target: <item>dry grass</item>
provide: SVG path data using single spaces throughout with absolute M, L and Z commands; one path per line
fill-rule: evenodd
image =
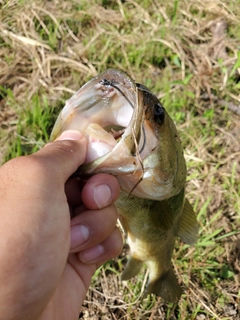
M 239 106 L 240 52 L 240 10 L 239 1 L 208 0 L 146 1 L 76 1 L 23 1 L 12 0 L 0 2 L 0 162 L 15 156 L 35 151 L 46 142 L 57 113 L 66 99 L 85 82 L 100 72 L 110 67 L 123 69 L 139 82 L 145 84 L 159 97 L 178 125 L 185 149 L 185 154 L 189 171 L 188 194 L 196 209 L 201 227 L 199 241 L 195 248 L 191 248 L 179 242 L 174 253 L 174 268 L 186 292 L 177 305 L 167 305 L 160 299 L 150 296 L 145 300 L 141 299 L 142 285 L 146 280 L 144 272 L 137 278 L 124 283 L 120 282 L 120 273 L 126 261 L 125 250 L 120 258 L 106 264 L 95 276 L 80 317 L 82 319 L 239 319 L 240 288 L 240 234 L 240 188 L 240 150 L 239 145 L 240 129 Z

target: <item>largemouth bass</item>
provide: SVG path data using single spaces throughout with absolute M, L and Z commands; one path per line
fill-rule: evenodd
M 51 135 L 51 140 L 56 139 L 65 129 L 74 129 L 84 131 L 88 139 L 88 149 L 86 163 L 77 170 L 84 174 L 108 173 L 116 176 L 121 187 L 121 194 L 115 204 L 120 216 L 120 221 L 126 234 L 130 249 L 130 257 L 121 278 L 126 280 L 137 275 L 145 262 L 148 266 L 149 272 L 149 277 L 146 294 L 155 293 L 167 301 L 173 302 L 180 298 L 182 291 L 172 268 L 171 261 L 176 237 L 178 236 L 188 244 L 193 244 L 197 238 L 197 225 L 196 216 L 191 206 L 185 196 L 186 174 L 186 166 L 180 139 L 174 123 L 155 95 L 150 92 L 146 87 L 133 81 L 127 74 L 115 69 L 109 69 L 87 83 L 67 101 L 56 122 Z

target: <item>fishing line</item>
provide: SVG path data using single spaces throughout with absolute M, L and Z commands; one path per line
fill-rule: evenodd
M 110 86 L 114 88 L 119 91 L 128 102 L 133 109 L 134 109 L 134 105 L 132 103 L 120 88 L 115 85 L 112 80 L 110 81 L 106 79 L 103 79 L 103 80 L 99 82 L 105 86 Z M 145 146 L 146 142 L 146 135 L 145 131 L 144 126 L 142 126 L 143 140 L 143 144 L 141 148 L 138 152 L 140 155 L 143 150 Z M 143 91 L 149 92 L 147 88 L 142 85 L 138 84 L 136 85 Z M 135 156 L 136 156 L 136 153 L 132 155 Z
M 141 149 L 137 151 L 137 153 L 133 153 L 133 156 L 136 156 L 137 154 L 138 152 L 139 156 L 142 152 L 146 144 L 146 135 L 144 126 L 142 124 L 141 128 L 143 137 L 143 143 Z M 136 151 L 138 146 L 137 142 L 136 141 L 135 146 L 136 144 Z
M 146 135 L 144 126 L 142 124 L 142 128 L 141 126 L 142 130 L 143 136 L 143 144 L 140 150 L 139 149 L 139 153 L 140 155 L 143 150 L 145 146 L 146 142 Z
M 134 106 L 127 96 L 125 95 L 123 91 L 114 84 L 112 80 L 110 81 L 106 79 L 104 79 L 101 81 L 99 82 L 105 86 L 110 86 L 114 88 L 119 91 L 128 102 L 132 108 L 133 110 L 134 108 Z
M 132 128 L 133 139 L 134 137 L 134 142 L 136 146 L 136 157 L 138 160 L 140 164 L 141 168 L 141 176 L 137 182 L 130 191 L 128 195 L 128 197 L 130 196 L 136 187 L 140 184 L 143 179 L 144 166 L 140 156 L 140 154 L 137 148 L 138 145 L 135 134 Z

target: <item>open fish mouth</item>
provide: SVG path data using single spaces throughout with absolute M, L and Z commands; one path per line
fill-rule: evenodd
M 137 99 L 136 94 L 136 87 L 135 83 L 129 76 L 124 73 L 114 69 L 110 69 L 88 82 L 67 101 L 65 106 L 60 114 L 52 131 L 51 140 L 55 139 L 60 135 L 62 131 L 70 129 L 80 130 L 88 134 L 90 140 L 88 156 L 85 162 L 90 162 L 112 150 L 124 133 L 132 118 Z
M 85 132 L 88 138 L 88 149 L 85 164 L 89 165 L 82 168 L 89 172 L 97 169 L 100 173 L 101 162 L 104 161 L 104 167 L 109 165 L 112 169 L 111 173 L 128 173 L 137 171 L 141 169 L 140 161 L 129 159 L 143 152 L 145 145 L 146 135 L 142 120 L 143 109 L 139 106 L 139 95 L 138 86 L 126 73 L 113 69 L 109 69 L 87 83 L 69 99 L 59 116 L 52 131 L 51 140 L 55 139 L 65 130 L 73 129 Z M 108 162 L 106 155 L 111 151 L 111 156 Z M 124 168 L 118 164 L 125 159 L 124 164 Z M 99 160 L 94 162 L 97 158 Z

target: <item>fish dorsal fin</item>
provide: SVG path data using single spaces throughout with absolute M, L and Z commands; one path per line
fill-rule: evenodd
M 198 224 L 196 219 L 196 215 L 191 205 L 187 199 L 185 198 L 184 206 L 182 211 L 182 215 L 180 219 L 180 227 L 179 225 L 178 235 L 181 239 L 183 241 L 188 244 L 192 245 L 193 244 L 197 241 L 198 231 Z

